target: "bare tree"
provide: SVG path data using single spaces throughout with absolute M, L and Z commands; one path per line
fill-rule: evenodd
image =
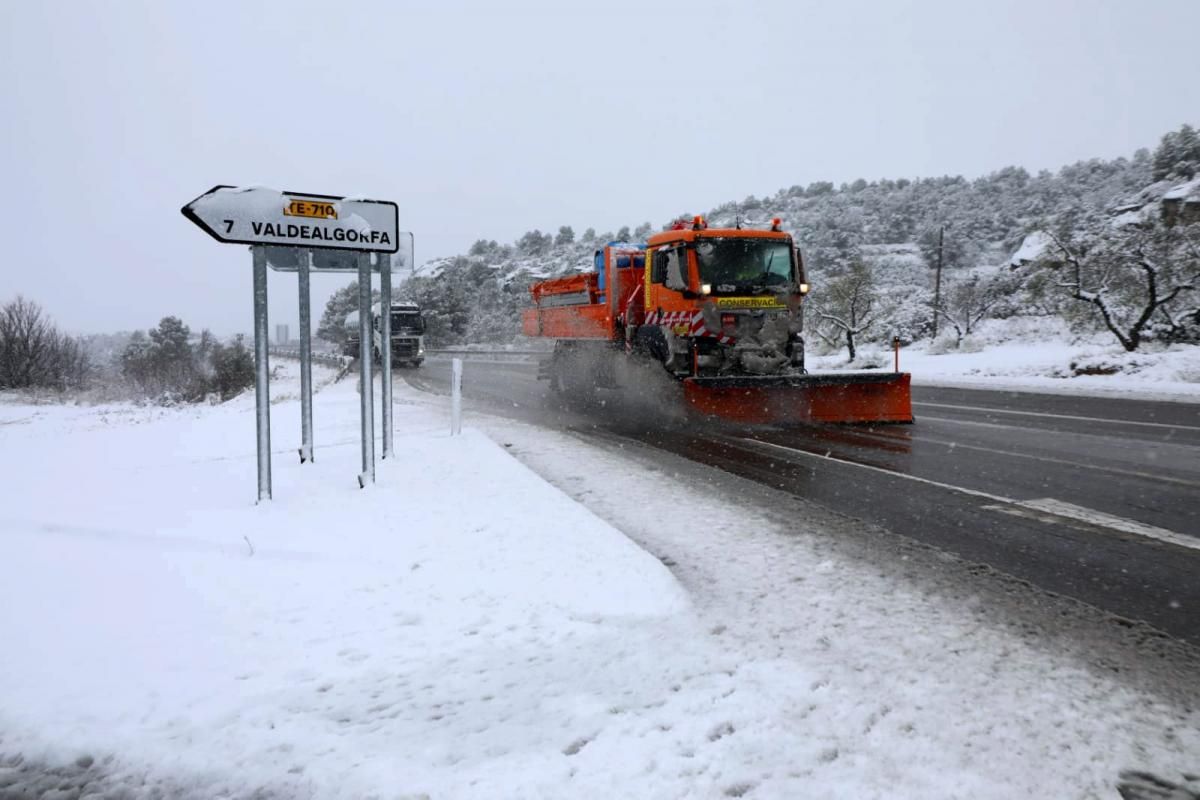
M 859 260 L 852 263 L 845 273 L 831 281 L 812 302 L 820 323 L 816 327 L 816 334 L 831 347 L 839 347 L 839 340 L 844 340 L 851 362 L 856 356 L 856 337 L 868 330 L 877 321 L 876 308 L 877 299 L 875 293 L 873 276 L 864 262 Z
M 1196 310 L 1180 313 L 1177 307 L 1200 287 L 1200 237 L 1195 226 L 1166 226 L 1158 218 L 1121 225 L 1109 223 L 1084 234 L 1046 231 L 1053 245 L 1039 262 L 1058 274 L 1057 285 L 1072 298 L 1092 306 L 1105 326 L 1128 352 L 1137 351 L 1156 317 L 1178 331 L 1195 321 Z
M 938 311 L 940 317 L 950 324 L 956 335 L 956 347 L 960 345 L 964 337 L 970 335 L 976 326 L 1019 289 L 1019 285 L 1012 285 L 1001 276 L 993 276 L 987 280 L 983 280 L 976 274 L 966 279 L 956 282 L 947 293 Z
M 85 350 L 79 341 L 60 332 L 37 303 L 19 296 L 0 309 L 0 388 L 18 388 L 39 387 L 63 390 L 82 386 L 89 372 L 89 361 Z

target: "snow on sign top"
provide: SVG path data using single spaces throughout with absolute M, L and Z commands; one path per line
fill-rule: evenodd
M 184 215 L 218 240 L 226 243 L 395 253 L 399 247 L 397 204 L 391 202 L 279 191 L 263 187 L 245 188 L 217 186 L 181 208 Z

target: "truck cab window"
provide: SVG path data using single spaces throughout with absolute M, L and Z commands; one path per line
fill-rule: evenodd
M 651 274 L 650 278 L 652 283 L 660 284 L 664 281 L 666 269 L 666 253 L 660 250 L 653 253 Z
M 685 250 L 681 248 L 675 248 L 665 253 L 665 269 L 664 284 L 667 288 L 680 291 L 688 288 Z

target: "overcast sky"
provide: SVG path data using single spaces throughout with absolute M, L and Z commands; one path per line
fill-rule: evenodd
M 1200 123 L 1200 1 L 1165 0 L 1144 4 L 1098 0 L 899 2 L 596 2 L 360 3 L 338 2 L 45 2 L 0 0 L 2 224 L 7 246 L 0 274 L 0 303 L 19 293 L 40 302 L 68 331 L 96 332 L 149 327 L 167 313 L 223 334 L 251 330 L 250 256 L 243 246 L 217 244 L 178 213 L 182 205 L 219 182 L 397 201 L 401 228 L 415 233 L 418 260 L 463 252 L 478 237 L 510 242 L 531 228 L 615 229 L 813 181 L 984 174 L 1012 163 L 1037 171 L 1085 158 L 1129 155 L 1185 122 Z M 295 322 L 295 277 L 272 274 L 271 322 Z M 342 277 L 315 277 L 314 318 Z

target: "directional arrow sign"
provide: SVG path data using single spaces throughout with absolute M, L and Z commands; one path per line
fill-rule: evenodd
M 279 191 L 266 188 L 242 188 L 227 186 L 217 186 L 181 208 L 183 214 L 219 241 L 228 243 L 395 253 L 399 247 L 398 210 L 393 202 Z

